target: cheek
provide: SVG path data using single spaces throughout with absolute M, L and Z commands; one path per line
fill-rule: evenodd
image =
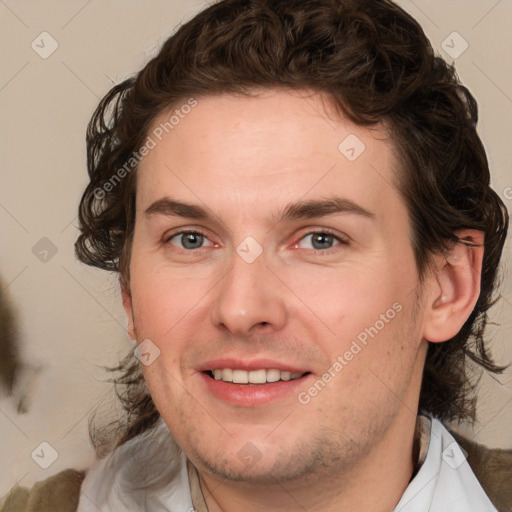
M 367 264 L 363 266 L 354 261 L 354 264 L 348 264 L 338 270 L 319 266 L 309 268 L 307 272 L 298 272 L 292 269 L 283 277 L 289 284 L 299 301 L 314 313 L 319 323 L 321 320 L 333 332 L 339 337 L 346 339 L 349 334 L 354 335 L 354 329 L 361 329 L 373 325 L 395 302 L 403 300 L 403 292 L 405 288 L 400 280 L 392 273 L 392 269 L 386 269 L 382 264 L 378 265 Z
M 154 268 L 150 270 L 140 271 L 138 267 L 134 264 L 131 282 L 132 301 L 136 328 L 138 336 L 153 337 L 158 340 L 165 339 L 176 329 L 182 325 L 193 312 L 195 307 L 199 305 L 204 294 L 204 283 L 202 286 L 200 279 L 189 276 L 177 276 L 175 272 L 165 269 Z
M 421 338 L 415 328 L 414 310 L 416 306 L 415 279 L 415 267 L 401 266 L 401 272 L 396 272 L 393 266 L 376 265 L 372 268 L 369 264 L 363 271 L 354 266 L 351 270 L 339 274 L 336 278 L 318 271 L 299 277 L 296 282 L 297 292 L 315 313 L 315 317 L 307 327 L 313 336 L 323 339 L 322 348 L 328 359 L 331 370 L 337 377 L 332 390 L 352 389 L 354 397 L 361 396 L 367 389 L 369 400 L 373 394 L 382 398 L 382 393 L 386 394 L 381 381 L 388 383 L 391 389 L 396 388 L 414 359 Z M 331 368 L 337 362 L 336 369 Z

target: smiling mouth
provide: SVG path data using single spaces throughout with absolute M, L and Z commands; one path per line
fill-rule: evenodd
M 308 372 L 302 373 L 298 373 L 287 371 L 283 371 L 276 369 L 261 369 L 249 371 L 236 369 L 223 368 L 225 369 L 214 369 L 205 372 L 210 378 L 229 383 L 238 384 L 259 385 L 284 381 L 282 382 L 298 379 L 310 373 Z

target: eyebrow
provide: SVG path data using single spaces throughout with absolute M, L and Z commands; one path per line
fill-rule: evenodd
M 209 209 L 175 200 L 168 198 L 162 198 L 152 203 L 144 212 L 145 216 L 152 216 L 156 214 L 160 214 L 170 216 L 174 216 L 185 217 L 200 220 L 208 219 L 213 216 Z
M 375 214 L 366 209 L 354 202 L 348 199 L 340 197 L 332 197 L 325 199 L 302 201 L 289 204 L 282 210 L 278 214 L 273 216 L 275 223 L 288 220 L 312 219 L 335 214 L 354 214 L 371 219 L 375 219 Z M 221 220 L 209 208 L 182 202 L 171 198 L 166 197 L 153 202 L 144 212 L 145 217 L 150 217 L 157 214 L 189 218 L 197 220 L 206 220 L 210 219 Z
M 339 197 L 332 197 L 324 200 L 318 200 L 302 201 L 287 205 L 281 214 L 279 220 L 309 219 L 342 213 L 353 214 L 359 215 L 371 219 L 375 219 L 375 214 L 366 209 L 354 202 L 348 199 Z

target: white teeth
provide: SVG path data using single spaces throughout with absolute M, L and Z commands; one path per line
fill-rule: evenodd
M 248 372 L 248 382 L 254 384 L 264 384 L 266 381 L 266 371 L 264 369 L 260 370 L 252 371 Z
M 280 370 L 274 369 L 270 369 L 265 373 L 267 373 L 266 378 L 267 382 L 276 382 L 280 380 L 280 374 L 281 374 Z
M 247 371 L 241 370 L 233 370 L 232 375 L 232 381 L 233 383 L 242 384 L 247 384 L 249 381 L 249 376 Z
M 226 368 L 224 369 L 216 369 L 212 370 L 213 377 L 217 380 L 222 380 L 225 382 L 231 382 L 237 384 L 262 384 L 283 381 L 293 380 L 301 377 L 304 374 L 287 371 L 281 371 L 277 369 L 262 369 L 250 371 Z

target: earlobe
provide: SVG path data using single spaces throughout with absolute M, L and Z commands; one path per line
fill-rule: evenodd
M 125 286 L 121 284 L 121 291 L 123 308 L 125 312 L 127 320 L 127 331 L 130 338 L 134 341 L 136 341 L 136 337 L 134 323 L 132 304 L 132 299 L 130 290 Z
M 449 254 L 438 257 L 437 274 L 432 277 L 432 283 L 429 301 L 426 305 L 426 315 L 423 336 L 429 342 L 441 342 L 449 340 L 458 333 L 472 312 L 480 294 L 480 285 L 484 247 L 484 234 L 480 231 L 467 229 L 456 233 L 460 241 L 454 244 Z

